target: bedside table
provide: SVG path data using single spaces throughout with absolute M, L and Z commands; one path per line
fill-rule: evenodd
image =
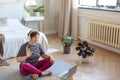
M 27 16 L 29 17 L 24 17 L 24 22 L 25 26 L 33 29 L 36 30 L 43 32 L 44 32 L 44 16 Z

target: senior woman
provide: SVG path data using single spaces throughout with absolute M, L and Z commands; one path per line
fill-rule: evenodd
M 16 58 L 17 62 L 20 62 L 20 73 L 25 76 L 29 75 L 29 74 L 33 75 L 31 76 L 36 79 L 37 78 L 40 76 L 43 76 L 50 75 L 53 73 L 50 71 L 44 71 L 47 69 L 51 66 L 52 66 L 54 62 L 54 58 L 50 55 L 46 54 L 42 49 L 40 43 L 38 43 L 38 39 L 40 34 L 38 33 L 40 32 L 34 31 L 30 31 L 28 35 L 30 37 L 29 41 L 25 43 L 21 46 L 17 56 Z M 44 59 L 40 60 L 39 61 L 40 56 Z

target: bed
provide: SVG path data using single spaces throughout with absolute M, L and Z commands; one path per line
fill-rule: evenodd
M 4 42 L 3 45 L 3 58 L 5 58 L 16 57 L 16 56 L 21 45 L 27 41 L 28 41 L 28 37 L 27 35 L 32 29 L 29 28 L 21 24 L 19 20 L 14 18 L 10 18 L 9 20 L 8 18 L 8 25 L 6 26 L 0 26 L 0 33 L 4 35 L 5 39 L 3 42 Z M 42 47 L 44 50 L 45 52 L 48 48 L 48 42 L 46 37 L 44 33 L 40 32 L 39 41 L 38 41 L 42 46 Z
M 17 54 L 20 47 L 24 42 L 28 41 L 27 35 L 28 33 L 31 29 L 26 26 L 22 25 L 21 23 L 24 17 L 25 15 L 26 17 L 26 13 L 24 7 L 24 0 L 0 0 L 0 18 L 6 18 L 7 20 L 7 25 L 1 26 L 1 23 L 0 26 L 0 36 L 3 36 L 1 37 L 0 38 L 1 40 L 2 38 L 0 45 L 1 47 L 2 45 L 3 49 L 3 53 L 0 53 L 1 54 L 3 54 L 3 56 L 1 57 L 5 58 L 16 57 Z M 40 32 L 40 34 L 39 43 L 43 46 L 41 47 L 45 50 L 43 51 L 47 51 L 48 47 L 48 41 L 44 33 Z M 2 50 L 1 50 L 2 48 L 0 48 L 0 50 L 1 52 Z

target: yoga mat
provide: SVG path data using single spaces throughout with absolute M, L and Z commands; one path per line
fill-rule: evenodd
M 49 76 L 40 77 L 37 79 L 36 80 L 44 80 L 44 79 L 46 80 L 48 78 L 48 80 L 53 80 L 49 78 L 53 78 L 64 72 L 67 71 L 73 66 L 68 63 L 64 61 L 58 61 L 54 63 L 50 68 L 45 71 L 49 70 L 52 71 L 53 74 Z M 16 70 L 12 70 L 7 72 L 0 73 L 0 80 L 35 80 L 35 79 L 33 79 L 30 75 L 29 76 L 22 76 L 19 71 L 19 70 L 16 69 Z M 45 78 L 46 78 L 46 79 Z

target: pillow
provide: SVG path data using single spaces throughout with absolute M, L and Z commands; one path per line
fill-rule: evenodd
M 22 26 L 22 25 L 19 19 L 15 18 L 7 18 L 7 26 L 13 27 Z
M 12 27 L 23 26 L 19 20 L 20 19 L 14 18 L 8 18 L 4 17 L 6 18 L 0 18 L 0 27 Z
M 7 18 L 0 18 L 0 27 L 5 26 L 7 26 Z

